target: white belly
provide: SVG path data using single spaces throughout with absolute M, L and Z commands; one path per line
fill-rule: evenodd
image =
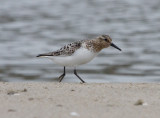
M 76 51 L 73 55 L 69 56 L 62 56 L 64 57 L 60 56 L 48 56 L 46 57 L 52 60 L 57 64 L 64 66 L 76 66 L 84 64 L 89 62 L 96 56 L 97 56 L 98 53 L 96 53 L 92 52 L 87 49 L 83 48 L 81 48 L 77 50 Z

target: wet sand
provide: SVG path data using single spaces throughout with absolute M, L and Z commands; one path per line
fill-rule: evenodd
M 145 84 L 139 84 L 133 83 L 135 84 L 117 83 L 119 84 L 114 83 L 96 84 L 92 84 L 58 83 L 45 83 L 47 82 L 42 83 L 38 82 L 24 83 L 4 83 L 0 82 L 0 118 L 72 118 L 76 117 L 85 118 L 107 118 L 105 117 L 112 118 L 160 118 L 160 84 L 153 83 Z

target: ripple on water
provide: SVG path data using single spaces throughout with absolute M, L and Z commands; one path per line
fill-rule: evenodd
M 83 39 L 93 38 L 101 34 L 108 34 L 113 38 L 113 42 L 121 48 L 122 48 L 122 53 L 113 48 L 104 49 L 95 59 L 88 64 L 81 66 L 77 68 L 79 75 L 88 82 L 159 82 L 160 80 L 159 76 L 160 64 L 160 52 L 159 48 L 160 42 L 160 32 L 159 22 L 160 16 L 158 11 L 160 11 L 160 4 L 159 0 L 149 1 L 138 0 L 130 1 L 123 0 L 119 1 L 111 0 L 91 0 L 72 0 L 68 1 L 64 0 L 35 0 L 37 1 L 30 0 L 26 1 L 26 0 L 7 0 L 1 1 L 0 8 L 0 81 L 56 81 L 58 76 L 62 74 L 63 68 L 54 64 L 49 59 L 36 58 L 36 54 L 53 51 L 70 42 Z M 73 73 L 73 68 L 67 68 L 67 75 L 65 78 L 64 82 L 80 82 Z

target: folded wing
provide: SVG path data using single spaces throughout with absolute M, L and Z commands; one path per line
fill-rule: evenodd
M 83 41 L 84 40 L 80 41 L 79 41 L 71 43 L 67 45 L 66 45 L 60 49 L 56 51 L 42 54 L 37 55 L 37 57 L 41 57 L 52 56 L 71 56 L 76 50 L 80 48 Z

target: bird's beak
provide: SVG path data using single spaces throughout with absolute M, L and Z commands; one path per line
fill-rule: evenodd
M 109 45 L 121 51 L 121 49 L 117 46 L 114 44 L 112 43 Z

